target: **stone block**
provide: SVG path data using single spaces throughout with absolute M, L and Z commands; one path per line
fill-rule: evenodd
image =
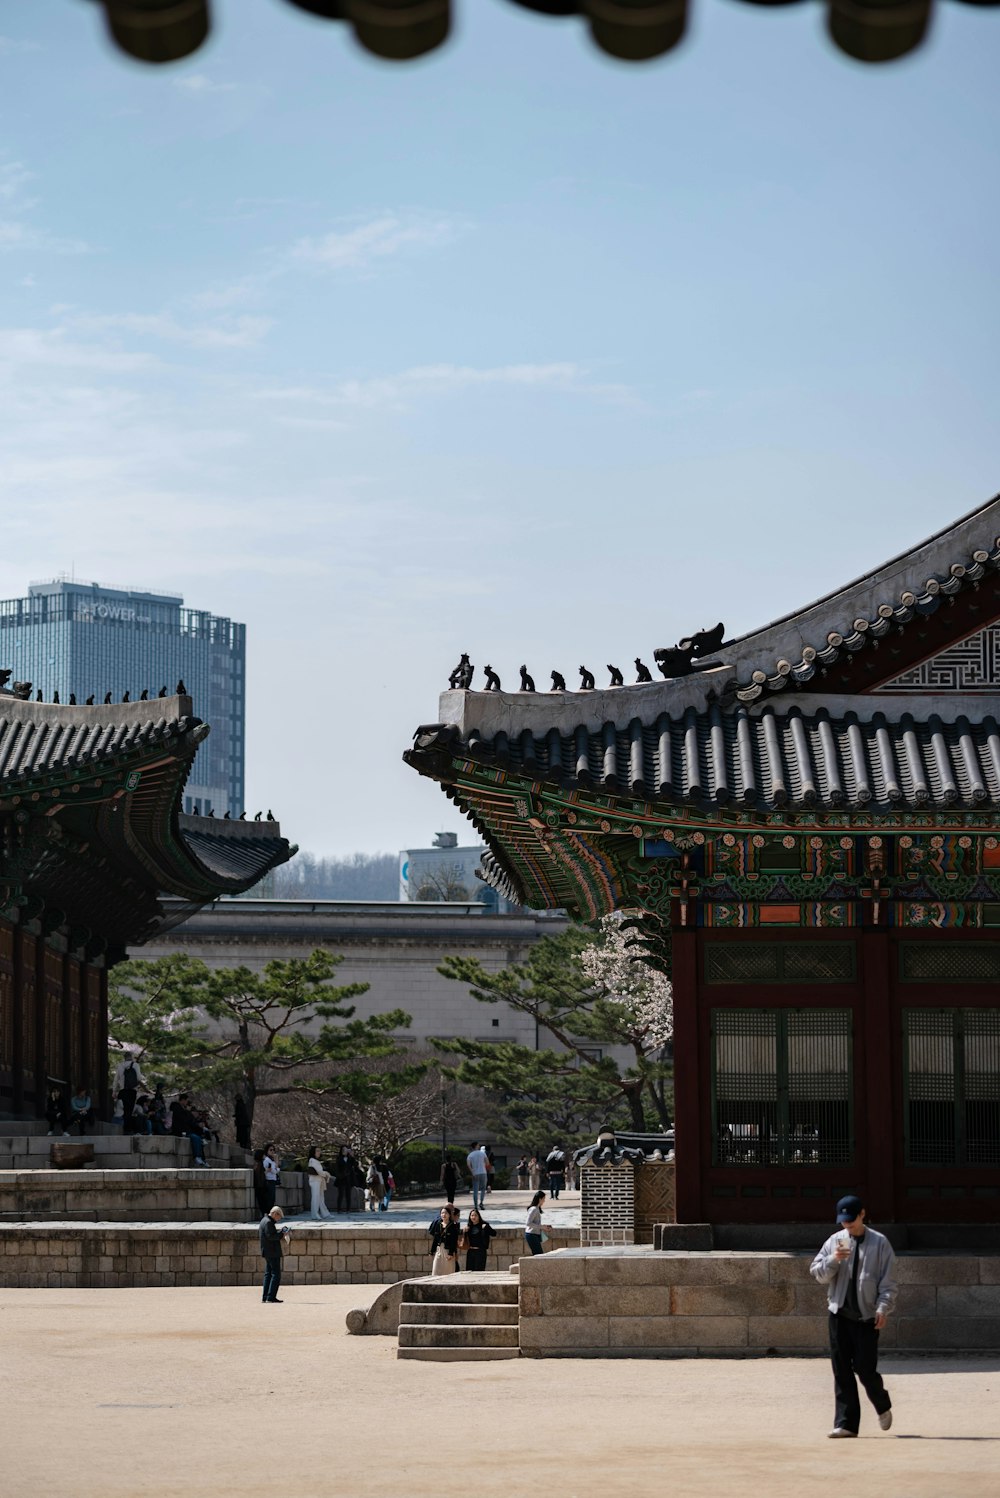
M 967 1285 L 979 1283 L 979 1259 L 974 1256 L 946 1256 L 915 1254 L 907 1254 L 896 1257 L 896 1279 L 899 1284 L 929 1284 L 937 1286 L 954 1285 Z
M 937 1290 L 937 1314 L 942 1317 L 960 1317 L 973 1316 L 1000 1317 L 1000 1284 L 993 1285 L 943 1286 Z
M 587 1284 L 611 1286 L 648 1285 L 662 1285 L 669 1282 L 664 1265 L 668 1263 L 667 1258 L 654 1252 L 632 1254 L 589 1256 L 584 1260 Z
M 703 1347 L 742 1348 L 747 1346 L 747 1322 L 745 1317 L 728 1316 L 684 1317 L 636 1316 L 609 1318 L 609 1346 L 618 1349 L 645 1350 L 659 1348 L 670 1349 Z
M 899 1317 L 897 1328 L 897 1344 L 900 1349 L 979 1351 L 1000 1351 L 1000 1317 L 948 1317 L 940 1315 L 933 1318 Z
M 519 1259 L 519 1283 L 527 1285 L 554 1285 L 583 1284 L 585 1280 L 585 1266 L 587 1261 L 581 1256 L 570 1257 L 552 1254 L 543 1254 Z
M 794 1311 L 795 1291 L 793 1287 L 768 1287 L 731 1285 L 715 1286 L 681 1285 L 672 1289 L 672 1309 L 674 1314 L 681 1317 L 752 1316 L 763 1317 L 787 1315 Z
M 656 1224 L 654 1240 L 658 1249 L 665 1251 L 686 1251 L 707 1252 L 713 1249 L 713 1236 L 711 1224 L 689 1224 L 663 1223 Z
M 768 1256 L 763 1254 L 727 1255 L 705 1254 L 661 1254 L 656 1260 L 665 1267 L 661 1269 L 659 1282 L 666 1284 L 714 1286 L 767 1286 L 770 1282 Z
M 777 1349 L 813 1350 L 820 1354 L 828 1349 L 828 1317 L 824 1314 L 819 1316 L 784 1315 L 776 1317 L 764 1316 L 751 1316 L 748 1320 L 748 1346 L 754 1349 L 767 1349 L 773 1347 Z
M 550 1288 L 543 1285 L 540 1290 L 543 1315 L 574 1316 L 615 1316 L 619 1317 L 668 1316 L 672 1313 L 672 1291 L 670 1286 L 567 1286 Z
M 809 1271 L 813 1255 L 786 1252 L 768 1254 L 769 1277 L 772 1284 L 816 1284 Z
M 536 1316 L 541 1314 L 542 1304 L 542 1293 L 539 1289 L 531 1287 L 521 1287 L 519 1294 L 520 1313 L 522 1317 Z
M 539 1316 L 531 1318 L 520 1324 L 520 1346 L 529 1349 L 562 1348 L 606 1348 L 609 1344 L 608 1320 L 601 1318 Z
M 890 1323 L 896 1316 L 915 1316 L 924 1317 L 938 1315 L 938 1291 L 934 1285 L 905 1284 L 900 1286 L 896 1303 Z M 962 1294 L 966 1293 L 964 1287 L 956 1292 Z
M 1000 1284 L 1000 1256 L 991 1256 L 979 1258 L 979 1279 L 981 1284 Z

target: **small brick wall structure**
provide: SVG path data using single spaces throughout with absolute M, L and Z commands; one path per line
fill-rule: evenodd
M 653 1243 L 655 1225 L 676 1221 L 674 1162 L 648 1160 L 637 1166 L 625 1159 L 618 1166 L 586 1164 L 580 1169 L 581 1206 L 580 1243 L 582 1247 L 610 1246 Z
M 154 1224 L 139 1226 L 103 1223 L 72 1225 L 0 1224 L 0 1288 L 109 1288 L 186 1285 L 257 1285 L 262 1272 L 257 1224 Z M 289 1287 L 330 1283 L 383 1284 L 425 1276 L 430 1272 L 429 1238 L 425 1229 L 294 1223 L 285 1259 L 285 1282 Z M 499 1228 L 491 1244 L 489 1268 L 503 1271 L 526 1254 L 522 1228 Z M 577 1229 L 557 1229 L 550 1234 L 552 1250 L 576 1245 Z
M 670 1253 L 638 1248 L 591 1252 L 581 1248 L 521 1262 L 519 1273 L 520 1346 L 524 1355 L 614 1357 L 828 1355 L 826 1293 L 809 1275 L 812 1254 L 752 1252 Z M 885 1351 L 1000 1351 L 1000 1255 L 898 1254 L 897 1259 L 898 1303 L 879 1341 Z
M 634 1241 L 635 1223 L 635 1169 L 630 1161 L 622 1160 L 618 1165 L 586 1163 L 579 1171 L 581 1198 L 580 1244 L 584 1247 L 631 1245 Z

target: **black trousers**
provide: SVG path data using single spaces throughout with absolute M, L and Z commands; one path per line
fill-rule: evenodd
M 133 1116 L 137 1095 L 137 1088 L 123 1088 L 120 1093 L 123 1109 L 123 1134 L 129 1134 L 133 1132 Z
M 829 1316 L 829 1339 L 835 1386 L 835 1426 L 858 1433 L 861 1412 L 857 1381 L 859 1379 L 876 1412 L 881 1414 L 891 1408 L 891 1400 L 877 1369 L 879 1335 L 873 1321 L 854 1321 L 832 1312 Z
M 281 1283 L 282 1261 L 280 1255 L 276 1258 L 265 1258 L 262 1292 L 262 1300 L 266 1302 L 275 1300 Z
M 350 1212 L 351 1208 L 351 1195 L 352 1187 L 350 1182 L 342 1178 L 338 1178 L 337 1183 L 337 1212 Z

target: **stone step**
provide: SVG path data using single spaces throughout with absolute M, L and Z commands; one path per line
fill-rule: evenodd
M 397 1359 L 421 1360 L 442 1362 L 453 1361 L 469 1361 L 506 1360 L 520 1357 L 520 1350 L 516 1348 L 456 1348 L 399 1346 L 396 1352 Z
M 412 1303 L 404 1299 L 400 1307 L 400 1324 L 449 1325 L 493 1325 L 518 1326 L 518 1308 L 516 1304 L 464 1304 L 460 1302 L 422 1303 Z
M 473 1305 L 494 1304 L 517 1304 L 518 1283 L 502 1273 L 495 1277 L 474 1273 L 437 1277 L 413 1282 L 408 1285 L 406 1294 L 408 1303 L 427 1303 L 460 1302 Z
M 488 1348 L 517 1349 L 519 1345 L 517 1325 L 509 1326 L 474 1325 L 418 1325 L 401 1323 L 399 1329 L 399 1347 L 425 1347 L 459 1349 L 463 1350 Z

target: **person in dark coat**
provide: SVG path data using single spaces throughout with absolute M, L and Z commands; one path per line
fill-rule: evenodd
M 495 1235 L 495 1231 L 490 1224 L 485 1221 L 476 1207 L 470 1211 L 465 1234 L 467 1248 L 466 1271 L 485 1271 L 490 1240 Z
M 449 1155 L 443 1162 L 440 1177 L 440 1183 L 445 1191 L 448 1204 L 453 1204 L 457 1188 L 461 1183 L 461 1173 L 459 1167 Z
M 251 1136 L 249 1112 L 243 1094 L 237 1094 L 234 1103 L 234 1125 L 237 1144 L 242 1148 L 247 1150 L 251 1149 Z
M 262 1218 L 259 1225 L 260 1250 L 265 1264 L 263 1279 L 262 1303 L 281 1303 L 278 1296 L 281 1279 L 283 1244 L 287 1237 L 288 1229 L 279 1226 L 283 1217 L 282 1208 L 274 1206 Z
M 355 1182 L 355 1174 L 354 1163 L 350 1152 L 346 1146 L 342 1144 L 334 1164 L 332 1173 L 336 1182 L 337 1192 L 337 1211 L 350 1213 L 352 1192 Z

